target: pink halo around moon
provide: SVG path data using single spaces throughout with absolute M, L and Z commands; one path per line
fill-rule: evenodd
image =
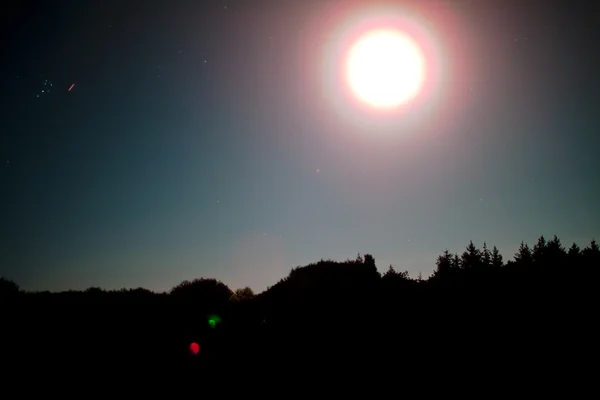
M 432 2 L 421 2 L 409 5 L 380 4 L 350 0 L 341 4 L 324 5 L 316 17 L 307 24 L 306 37 L 302 39 L 304 60 L 317 88 L 316 96 L 308 95 L 318 101 L 308 109 L 320 113 L 327 107 L 336 117 L 331 123 L 338 127 L 357 128 L 351 131 L 361 136 L 364 132 L 377 132 L 379 136 L 396 135 L 399 131 L 403 132 L 435 128 L 435 122 L 429 117 L 436 112 L 440 123 L 447 123 L 455 114 L 460 101 L 447 102 L 447 93 L 451 88 L 449 84 L 458 84 L 461 77 L 469 73 L 462 64 L 455 61 L 464 59 L 461 48 L 464 39 L 460 32 L 458 15 L 448 7 Z M 368 105 L 356 95 L 347 78 L 347 59 L 350 50 L 365 33 L 382 30 L 397 31 L 417 48 L 423 59 L 422 81 L 420 88 L 394 107 L 377 108 Z M 461 75 L 456 74 L 459 67 Z
M 358 10 L 348 15 L 337 31 L 332 57 L 327 61 L 329 70 L 336 78 L 332 81 L 335 86 L 329 89 L 337 93 L 352 112 L 382 115 L 396 114 L 404 109 L 417 106 L 431 95 L 439 76 L 438 63 L 436 59 L 435 43 L 431 34 L 416 16 L 411 14 L 404 10 L 376 9 L 371 10 Z M 377 107 L 357 95 L 355 88 L 348 80 L 348 58 L 360 43 L 370 36 L 377 35 L 381 32 L 387 32 L 403 39 L 408 49 L 409 46 L 421 63 L 420 78 L 416 88 L 399 97 L 398 101 L 392 101 L 390 106 Z M 401 78 L 402 71 L 398 71 Z M 377 79 L 376 75 L 371 77 Z

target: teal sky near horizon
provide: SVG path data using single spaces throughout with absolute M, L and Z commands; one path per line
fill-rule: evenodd
M 214 276 L 234 288 L 249 286 L 259 292 L 288 274 L 291 268 L 324 259 L 346 260 L 370 252 L 382 273 L 389 265 L 426 277 L 434 270 L 436 257 L 447 248 L 460 253 L 470 241 L 498 246 L 505 259 L 511 259 L 522 240 L 533 244 L 540 235 L 557 235 L 567 247 L 574 241 L 584 248 L 592 238 L 600 239 L 599 115 L 595 99 L 600 88 L 597 36 L 600 19 L 586 1 L 554 6 L 546 2 L 440 0 L 386 2 L 388 9 L 407 16 L 425 33 L 438 74 L 427 95 L 397 116 L 388 119 L 355 109 L 326 67 L 352 19 L 369 11 L 363 1 L 208 1 L 196 6 L 184 1 L 156 2 L 141 9 L 133 3 L 48 1 L 12 7 L 3 25 L 8 61 L 0 67 L 3 101 L 0 135 L 0 275 L 13 279 L 27 290 L 144 287 L 162 292 L 186 279 Z

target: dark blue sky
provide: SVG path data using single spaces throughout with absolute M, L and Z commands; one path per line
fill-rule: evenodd
M 355 112 L 336 91 L 323 65 L 347 16 L 366 2 L 312 1 L 188 1 L 122 2 L 21 2 L 2 17 L 3 62 L 0 68 L 2 91 L 0 148 L 0 273 L 29 290 L 138 287 L 165 290 L 185 279 L 216 277 L 234 288 L 248 285 L 259 292 L 286 275 L 291 267 L 327 258 L 342 260 L 363 252 L 374 254 L 380 272 L 391 263 L 396 269 L 426 276 L 433 270 L 436 256 L 446 248 L 461 252 L 470 240 L 496 246 L 510 259 L 522 240 L 532 243 L 540 235 L 558 235 L 567 246 L 574 241 L 583 246 L 600 237 L 599 118 L 597 97 L 600 90 L 598 46 L 600 15 L 593 2 L 577 2 L 554 6 L 548 1 L 400 1 L 397 10 L 410 10 L 435 47 L 440 75 L 429 96 L 391 120 Z

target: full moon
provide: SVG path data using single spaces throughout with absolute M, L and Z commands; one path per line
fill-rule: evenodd
M 420 48 L 414 40 L 399 30 L 391 29 L 378 29 L 369 31 L 358 38 L 348 51 L 345 68 L 346 78 L 351 90 L 360 101 L 375 109 L 384 110 L 394 109 L 407 103 L 418 95 L 423 85 L 425 78 L 425 58 Z

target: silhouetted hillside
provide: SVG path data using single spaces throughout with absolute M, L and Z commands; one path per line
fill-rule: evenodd
M 581 250 L 575 243 L 567 250 L 556 236 L 549 241 L 541 237 L 532 248 L 523 242 L 512 260 L 505 262 L 496 247 L 478 249 L 471 241 L 462 254 L 443 253 L 436 259 L 436 271 L 427 279 L 411 278 L 407 272 L 398 272 L 391 266 L 382 274 L 377 270 L 374 257 L 368 254 L 342 262 L 327 260 L 292 269 L 289 275 L 256 296 L 249 287 L 233 291 L 222 282 L 205 278 L 182 282 L 167 293 L 154 293 L 145 289 L 106 291 L 99 288 L 58 293 L 21 291 L 18 285 L 5 278 L 0 279 L 0 296 L 3 311 L 3 362 L 13 366 L 14 371 L 48 370 L 48 365 L 57 365 L 55 372 L 70 370 L 74 374 L 111 367 L 113 371 L 151 371 L 168 375 L 201 370 L 205 377 L 228 373 L 241 373 L 236 365 L 250 363 L 243 374 L 276 373 L 296 371 L 355 373 L 359 370 L 369 373 L 393 365 L 396 370 L 411 373 L 435 365 L 435 374 L 462 365 L 468 370 L 502 369 L 506 362 L 516 371 L 527 365 L 538 372 L 551 366 L 559 368 L 587 350 L 589 329 L 596 322 L 589 310 L 595 310 L 600 251 L 595 241 Z M 194 356 L 189 347 L 192 342 L 199 343 L 200 351 Z

